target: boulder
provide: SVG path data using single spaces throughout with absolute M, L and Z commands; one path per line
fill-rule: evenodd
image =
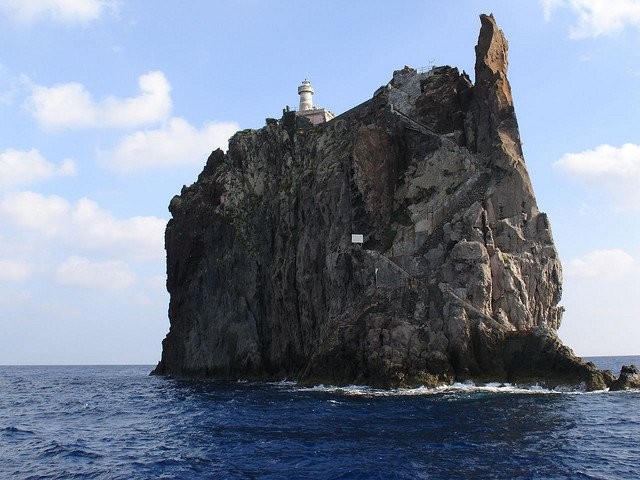
M 640 389 L 640 370 L 634 365 L 626 365 L 621 368 L 621 371 L 619 377 L 611 383 L 609 387 L 610 391 L 616 391 L 634 389 Z

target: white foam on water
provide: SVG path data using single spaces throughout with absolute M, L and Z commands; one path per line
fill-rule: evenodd
M 295 381 L 287 380 L 280 380 L 282 381 L 269 382 L 265 382 L 269 385 L 273 385 L 279 387 L 297 387 L 298 385 L 299 384 Z
M 538 385 L 522 386 L 506 383 L 497 382 L 478 385 L 471 382 L 457 383 L 435 387 L 426 387 L 387 389 L 381 389 L 358 385 L 339 386 L 325 385 L 319 385 L 311 387 L 295 387 L 294 391 L 305 392 L 322 392 L 350 396 L 377 397 L 402 396 L 424 396 L 450 394 L 472 394 L 477 393 L 510 394 L 554 395 L 567 394 L 595 394 L 608 392 L 608 389 L 590 392 L 586 392 L 584 388 L 580 389 L 565 387 L 559 387 L 552 389 L 546 388 Z

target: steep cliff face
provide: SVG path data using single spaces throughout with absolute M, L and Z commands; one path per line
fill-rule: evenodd
M 288 378 L 311 382 L 358 383 L 386 386 L 448 383 L 456 379 L 538 381 L 550 384 L 585 382 L 590 389 L 605 386 L 602 375 L 562 346 L 555 333 L 561 321 L 561 268 L 546 215 L 538 210 L 523 157 L 511 92 L 507 77 L 507 42 L 491 16 L 484 16 L 476 52 L 475 85 L 455 68 L 441 66 L 423 74 L 409 68 L 394 72 L 393 79 L 368 101 L 316 128 L 288 111 L 280 121 L 269 120 L 263 129 L 237 132 L 230 141 L 228 153 L 213 151 L 197 181 L 171 200 L 166 237 L 170 327 L 156 373 L 178 376 L 268 379 Z M 364 234 L 363 245 L 351 243 L 351 234 Z

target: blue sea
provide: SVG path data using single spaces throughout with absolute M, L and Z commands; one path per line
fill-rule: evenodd
M 153 366 L 0 366 L 0 479 L 450 479 L 640 479 L 640 392 L 562 392 L 513 386 L 461 384 L 446 388 L 386 391 L 354 386 L 346 388 L 323 386 L 304 388 L 293 383 L 191 382 L 148 376 Z M 619 372 L 621 364 L 640 363 L 640 357 L 592 357 L 597 366 Z

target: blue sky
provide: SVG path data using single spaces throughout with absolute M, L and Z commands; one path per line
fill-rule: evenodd
M 297 2 L 246 0 L 220 1 L 0 0 L 0 251 L 0 364 L 50 364 L 155 363 L 160 357 L 161 341 L 168 329 L 163 238 L 170 198 L 196 179 L 211 149 L 226 148 L 227 138 L 238 129 L 263 127 L 266 117 L 279 117 L 284 105 L 297 106 L 297 86 L 306 77 L 315 84 L 314 102 L 339 113 L 367 99 L 402 66 L 453 65 L 472 74 L 480 13 L 493 13 L 510 43 L 510 78 L 527 162 L 541 210 L 548 212 L 564 268 L 564 322 L 559 334 L 580 355 L 640 354 L 640 47 L 640 0 L 366 1 Z

